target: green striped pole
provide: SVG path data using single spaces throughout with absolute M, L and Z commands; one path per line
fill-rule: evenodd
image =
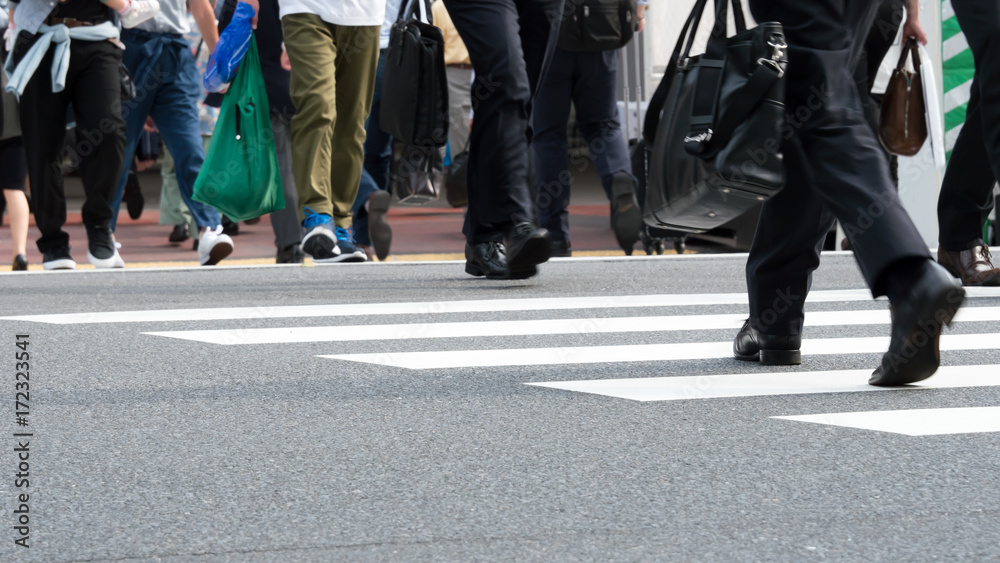
M 945 144 L 946 154 L 949 158 L 965 119 L 974 70 L 973 56 L 964 35 L 961 31 L 950 0 L 942 0 L 942 48 L 944 101 L 943 108 L 945 115 Z

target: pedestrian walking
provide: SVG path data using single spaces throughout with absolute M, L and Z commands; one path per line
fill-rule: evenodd
M 97 268 L 124 267 L 124 262 L 115 247 L 112 234 L 112 199 L 123 161 L 124 125 L 121 116 L 122 79 L 119 68 L 122 56 L 116 16 L 106 5 L 88 0 L 68 0 L 64 3 L 45 0 L 23 0 L 18 4 L 10 3 L 10 13 L 14 26 L 8 33 L 12 49 L 4 68 L 10 77 L 7 90 L 19 94 L 21 123 L 36 223 L 41 235 L 37 243 L 45 269 L 73 269 L 77 265 L 70 253 L 70 237 L 63 229 L 67 214 L 61 163 L 66 135 L 67 111 L 71 106 L 76 122 L 77 141 L 70 149 L 81 158 L 80 170 L 86 197 L 82 210 L 82 218 L 88 238 L 88 260 Z
M 995 205 L 993 189 L 1000 175 L 1000 50 L 997 43 L 1000 39 L 1000 3 L 994 1 L 952 0 L 952 6 L 972 52 L 975 68 L 965 123 L 960 132 L 949 161 L 938 202 L 939 238 L 938 261 L 967 286 L 1000 286 L 1000 269 L 993 264 L 989 248 L 983 241 L 983 227 Z
M 764 204 L 746 267 L 751 316 L 733 342 L 736 359 L 758 361 L 765 365 L 801 364 L 801 340 L 805 303 L 814 271 L 818 266 L 823 242 L 835 219 L 843 225 L 872 296 L 888 295 L 893 312 L 890 346 L 868 383 L 875 385 L 901 385 L 929 378 L 939 367 L 939 338 L 942 326 L 949 323 L 965 297 L 964 289 L 934 261 L 901 203 L 890 179 L 886 158 L 863 114 L 860 96 L 852 76 L 865 37 L 879 4 L 866 0 L 750 0 L 752 12 L 757 21 L 780 21 L 784 28 L 788 51 L 786 102 L 789 116 L 783 146 L 787 175 L 786 188 Z M 915 0 L 908 0 L 908 18 L 904 25 L 904 36 L 922 36 Z
M 549 233 L 533 223 L 533 205 L 528 184 L 528 154 L 531 136 L 530 121 L 533 98 L 549 66 L 556 43 L 563 5 L 562 0 L 445 0 L 445 5 L 469 53 L 476 76 L 472 89 L 472 104 L 475 115 L 470 136 L 468 187 L 469 204 L 463 231 L 467 241 L 465 252 L 467 273 L 492 279 L 522 279 L 537 275 L 537 265 L 548 260 L 551 252 Z

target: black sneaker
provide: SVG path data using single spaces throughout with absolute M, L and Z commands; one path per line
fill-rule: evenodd
M 100 269 L 109 268 L 124 268 L 124 262 L 116 248 L 111 230 L 109 226 L 93 227 L 87 226 L 88 242 L 88 261 L 96 267 Z
M 70 254 L 70 248 L 67 246 L 51 249 L 50 251 L 43 254 L 43 270 L 67 270 L 76 268 L 76 263 L 72 258 Z

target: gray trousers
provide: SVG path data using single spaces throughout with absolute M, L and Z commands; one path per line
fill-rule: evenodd
M 471 109 L 471 97 L 472 69 L 448 66 L 445 71 L 448 80 L 449 110 L 449 123 L 448 141 L 452 157 L 456 156 L 466 148 L 469 136 L 469 125 Z
M 301 242 L 302 230 L 298 221 L 298 200 L 296 186 L 292 168 L 292 159 L 290 125 L 291 116 L 271 113 L 271 121 L 285 201 L 285 207 L 270 214 L 271 223 L 276 237 L 275 241 L 276 247 L 280 250 Z

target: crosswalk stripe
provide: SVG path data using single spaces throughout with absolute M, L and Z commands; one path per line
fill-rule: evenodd
M 740 328 L 746 317 L 742 314 L 717 314 L 713 315 L 694 315 L 503 321 L 334 326 L 147 332 L 143 334 L 223 345 L 234 345 L 427 339 L 494 336 L 662 332 L 725 329 L 734 330 Z M 891 319 L 888 309 L 875 310 L 811 312 L 806 318 L 806 326 L 847 326 L 889 324 Z M 968 307 L 961 310 L 954 320 L 963 322 L 1000 321 L 1000 307 Z
M 317 357 L 420 370 L 424 369 L 581 364 L 689 360 L 732 357 L 732 341 L 666 344 L 502 349 L 373 353 L 322 355 Z M 837 338 L 804 340 L 801 352 L 805 355 L 823 355 L 881 353 L 888 349 L 889 337 L 869 337 L 865 338 Z M 965 335 L 946 335 L 941 338 L 941 350 L 975 350 L 1000 349 L 1000 336 L 996 334 L 969 334 Z
M 1000 432 L 1000 407 L 976 407 L 854 412 L 770 417 L 775 419 L 796 421 L 901 434 L 911 436 L 925 436 L 993 432 Z
M 531 386 L 600 395 L 643 402 L 811 394 L 888 391 L 886 390 L 1000 386 L 1000 365 L 977 366 L 942 366 L 933 378 L 912 386 L 889 388 L 866 385 L 872 369 L 850 370 L 709 375 L 526 383 Z
M 597 296 L 422 302 L 374 303 L 187 309 L 75 313 L 0 317 L 0 320 L 35 322 L 66 325 L 71 324 L 202 321 L 258 319 L 401 315 L 560 310 L 603 309 L 724 305 L 744 305 L 748 303 L 747 294 L 740 293 L 676 294 L 628 296 Z M 872 301 L 868 290 L 820 290 L 809 292 L 808 303 Z M 1000 297 L 1000 288 L 974 288 L 967 288 L 968 297 Z

